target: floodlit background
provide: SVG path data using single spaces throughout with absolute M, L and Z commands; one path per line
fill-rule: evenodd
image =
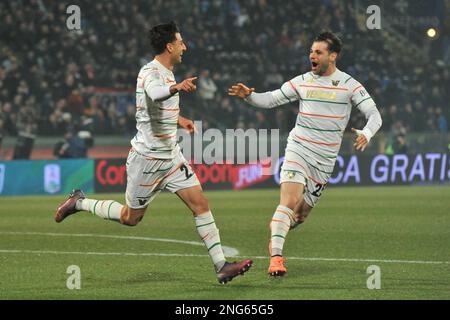
M 0 3 L 0 262 L 0 299 L 29 298 L 272 299 L 275 287 L 281 299 L 320 298 L 406 299 L 427 298 L 449 299 L 450 181 L 450 1 L 289 0 L 81 1 L 14 0 Z M 126 179 L 125 161 L 135 129 L 135 83 L 140 67 L 153 59 L 146 33 L 151 25 L 176 20 L 188 49 L 175 72 L 177 81 L 198 75 L 196 94 L 181 94 L 181 115 L 202 122 L 202 129 L 279 129 L 280 157 L 283 153 L 287 135 L 294 125 L 299 106 L 295 103 L 269 110 L 257 109 L 227 95 L 227 87 L 239 81 L 256 88 L 257 93 L 277 89 L 286 81 L 310 70 L 308 55 L 312 39 L 323 29 L 332 29 L 345 43 L 338 67 L 362 83 L 373 98 L 383 118 L 383 125 L 364 153 L 355 153 L 350 127 L 361 128 L 365 125 L 364 115 L 354 110 L 347 128 L 335 172 L 326 191 L 308 221 L 288 237 L 285 249 L 289 274 L 280 282 L 267 281 L 267 260 L 268 223 L 278 200 L 277 171 L 271 176 L 260 176 L 257 164 L 224 165 L 193 164 L 203 184 L 225 244 L 238 250 L 240 256 L 253 257 L 257 263 L 245 278 L 236 279 L 225 289 L 217 286 L 204 247 L 181 243 L 158 241 L 154 238 L 188 241 L 198 241 L 190 213 L 174 195 L 163 194 L 152 203 L 142 224 L 130 229 L 82 213 L 57 226 L 51 218 L 56 207 L 73 188 L 83 188 L 89 196 L 123 202 Z M 372 264 L 381 266 L 382 280 L 381 290 L 366 289 L 367 267 Z M 67 267 L 72 264 L 81 266 L 82 290 L 66 289 Z M 80 7 L 80 30 L 69 30 L 67 9 L 71 4 Z M 378 6 L 381 19 L 373 25 L 371 5 Z

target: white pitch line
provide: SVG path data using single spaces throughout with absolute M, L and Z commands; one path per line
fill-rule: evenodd
M 132 240 L 155 241 L 173 243 L 177 243 L 198 246 L 204 246 L 203 242 L 179 240 L 175 239 L 161 238 L 146 237 L 138 236 L 123 236 L 113 235 L 91 234 L 77 234 L 55 233 L 29 232 L 6 232 L 0 231 L 0 236 L 1 234 L 8 235 L 27 235 L 46 236 L 59 237 L 57 236 L 68 237 L 87 237 L 102 238 L 119 239 Z M 238 255 L 239 251 L 235 248 L 223 245 L 222 246 L 225 256 L 230 257 L 234 257 Z
M 171 254 L 167 253 L 143 253 L 121 252 L 88 252 L 66 251 L 33 250 L 8 250 L 0 249 L 0 253 L 12 253 L 10 254 L 19 253 L 42 254 L 52 254 L 63 255 L 67 254 L 80 255 L 98 255 L 121 256 L 153 256 L 176 257 L 209 257 L 208 255 L 194 254 L 183 254 L 175 253 Z M 435 265 L 442 264 L 449 265 L 450 261 L 423 261 L 401 260 L 372 259 L 356 259 L 334 258 L 305 257 L 304 257 L 287 257 L 288 260 L 320 261 L 349 262 L 368 262 L 410 264 L 431 264 Z M 236 256 L 234 257 L 236 258 L 269 259 L 267 256 L 256 256 L 252 257 Z
M 287 260 L 293 260 L 316 261 L 322 261 L 345 262 L 367 262 L 388 263 L 411 264 L 445 264 L 450 265 L 450 261 L 419 261 L 413 260 L 379 259 L 367 259 L 345 258 L 333 258 L 311 257 L 286 257 Z M 254 259 L 270 259 L 267 257 L 261 256 L 251 257 Z M 241 256 L 236 256 L 239 257 Z
M 72 255 L 98 255 L 121 256 L 154 256 L 177 257 L 209 257 L 208 255 L 192 254 L 179 254 L 173 253 L 175 254 L 163 253 L 143 253 L 121 252 L 88 252 L 66 251 L 34 250 L 6 250 L 0 249 L 0 253 L 19 253 L 42 254 L 52 254 L 63 255 L 67 254 Z
M 11 235 L 27 235 L 50 236 L 92 237 L 102 238 L 123 239 L 133 240 L 156 241 L 165 242 L 186 244 L 198 246 L 203 246 L 203 242 L 188 241 L 172 239 L 131 236 L 106 235 L 96 234 L 76 234 L 54 233 L 28 232 L 4 232 L 0 231 L 0 234 Z M 285 257 L 290 260 L 317 261 L 350 262 L 361 262 L 392 263 L 407 264 L 450 265 L 450 261 L 432 261 L 388 259 L 367 259 L 345 258 L 333 258 L 311 257 Z M 76 252 L 54 251 L 13 250 L 0 250 L 0 253 L 23 253 L 46 254 L 70 254 L 93 255 L 109 255 L 142 256 L 163 256 L 186 257 L 208 257 L 208 255 L 184 254 L 149 253 L 111 252 Z M 239 256 L 238 250 L 232 247 L 222 246 L 226 256 L 238 258 L 247 258 L 249 257 Z M 266 256 L 255 256 L 251 259 L 270 259 Z

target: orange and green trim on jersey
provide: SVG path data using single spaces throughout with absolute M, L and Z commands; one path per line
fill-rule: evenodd
M 288 81 L 291 86 L 299 97 L 301 98 L 301 96 L 297 89 L 295 87 L 290 80 Z
M 352 93 L 353 93 L 358 89 L 364 86 L 360 85 L 358 86 L 354 89 L 353 89 Z
M 337 119 L 343 119 L 346 117 L 344 116 L 335 116 L 327 115 L 317 114 L 313 114 L 301 112 L 298 113 L 305 116 L 314 117 L 326 118 Z
M 348 91 L 348 89 L 346 88 L 331 87 L 323 86 L 307 85 L 300 85 L 300 87 L 313 88 L 326 89 L 335 90 Z
M 321 157 L 327 159 L 333 159 L 338 157 L 336 156 L 328 156 L 320 154 L 317 152 L 309 148 L 300 142 L 295 140 L 291 140 L 298 144 L 304 148 Z
M 332 174 L 332 172 L 328 172 L 321 169 L 313 165 L 308 161 L 300 154 L 292 150 L 288 150 L 296 154 L 302 158 L 309 166 L 321 172 L 328 174 Z
M 290 102 L 292 102 L 290 98 L 283 92 L 282 88 L 281 87 L 280 90 L 284 97 Z
M 322 129 L 306 126 L 301 124 L 297 122 L 296 124 L 301 127 L 306 129 L 319 131 L 324 132 L 341 132 L 341 129 Z
M 331 146 L 337 146 L 340 144 L 338 143 L 329 143 L 316 141 L 307 139 L 303 137 L 301 137 L 297 135 L 295 135 L 296 138 L 301 140 L 304 141 L 314 144 L 320 145 Z
M 346 102 L 338 102 L 326 100 L 312 99 L 302 99 L 304 98 L 300 99 L 303 101 L 318 102 L 327 103 L 343 105 L 348 105 L 348 103 Z
M 369 97 L 367 98 L 366 98 L 361 101 L 354 106 L 355 107 L 356 107 L 361 104 L 361 103 L 370 99 L 371 99 L 373 98 Z

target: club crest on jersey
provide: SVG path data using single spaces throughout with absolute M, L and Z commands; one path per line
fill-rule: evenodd
M 338 86 L 338 85 L 340 81 L 341 80 L 332 80 L 333 87 L 334 86 Z
M 296 173 L 291 171 L 289 171 L 287 172 L 287 176 L 289 179 L 293 179 L 295 177 Z

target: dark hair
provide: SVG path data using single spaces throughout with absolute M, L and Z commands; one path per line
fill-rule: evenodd
M 149 37 L 151 45 L 156 55 L 163 53 L 166 48 L 166 45 L 176 40 L 175 34 L 180 32 L 177 24 L 173 21 L 165 24 L 160 24 L 155 26 L 150 29 L 149 33 Z
M 342 41 L 337 35 L 330 31 L 323 31 L 314 38 L 314 42 L 324 41 L 324 42 L 328 43 L 328 49 L 330 52 L 334 52 L 338 54 L 339 55 L 342 49 L 343 44 Z

